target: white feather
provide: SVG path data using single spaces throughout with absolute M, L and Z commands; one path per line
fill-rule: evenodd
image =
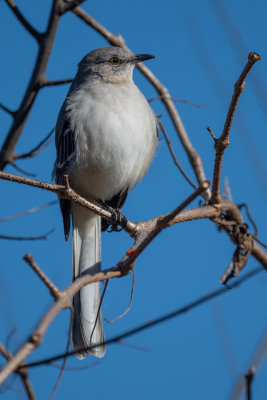
M 105 345 L 98 346 L 90 350 L 82 350 L 85 348 L 100 343 L 104 343 L 104 335 L 101 312 L 99 308 L 100 306 L 100 282 L 90 284 L 82 288 L 79 293 L 75 295 L 74 300 L 73 348 L 79 358 L 85 358 L 89 353 L 97 357 L 103 357 L 105 353 Z M 73 230 L 73 274 L 74 279 L 82 275 L 87 274 L 92 275 L 100 271 L 101 251 L 101 218 L 76 204 L 72 204 Z

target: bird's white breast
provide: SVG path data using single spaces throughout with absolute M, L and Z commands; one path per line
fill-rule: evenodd
M 133 82 L 129 82 L 121 84 L 96 84 L 72 94 L 68 107 L 68 112 L 71 118 L 73 131 L 75 132 L 76 156 L 69 172 L 71 184 L 79 193 L 103 200 L 108 200 L 114 195 L 124 190 L 133 188 L 139 180 L 143 178 L 153 158 L 157 142 L 156 125 L 156 118 L 145 98 Z

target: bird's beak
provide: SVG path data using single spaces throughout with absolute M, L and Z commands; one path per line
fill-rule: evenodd
M 135 62 L 136 63 L 137 63 L 147 60 L 155 58 L 155 56 L 154 55 L 146 54 L 138 54 L 140 55 L 136 55 L 134 60 Z

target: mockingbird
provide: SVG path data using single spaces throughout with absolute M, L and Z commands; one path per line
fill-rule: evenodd
M 117 47 L 108 47 L 95 50 L 87 54 L 79 63 L 78 70 L 59 114 L 56 127 L 56 146 L 57 156 L 53 173 L 57 183 L 62 185 L 64 173 L 68 175 L 71 187 L 82 196 L 92 201 L 100 201 L 104 204 L 113 208 L 121 208 L 129 192 L 145 175 L 153 158 L 157 143 L 157 126 L 156 117 L 145 98 L 132 80 L 133 69 L 138 62 L 154 58 L 154 56 L 146 54 L 135 55 L 128 51 Z M 85 274 L 93 275 L 100 270 L 101 252 L 101 218 L 88 210 L 70 201 L 61 199 L 60 203 L 63 219 L 66 242 L 69 236 L 71 216 L 73 225 L 73 279 Z M 100 283 L 93 283 L 82 288 L 74 299 L 73 347 L 78 358 L 84 358 L 90 353 L 97 357 L 103 357 L 105 353 L 104 336 L 100 306 Z M 107 221 L 102 221 L 102 231 L 108 227 Z M 85 348 L 102 343 L 90 350 Z

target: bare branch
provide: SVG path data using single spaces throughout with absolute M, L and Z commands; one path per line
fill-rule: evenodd
M 129 348 L 140 351 L 145 352 L 150 352 L 150 348 L 143 346 L 136 345 L 131 343 L 127 342 L 126 341 L 121 339 L 122 340 L 118 340 L 118 343 Z
M 100 360 L 96 360 L 96 361 L 90 364 L 74 367 L 69 367 L 69 366 L 64 368 L 65 371 L 78 371 L 88 369 L 94 367 L 100 363 Z M 58 369 L 61 369 L 62 366 L 54 363 L 52 362 L 48 363 L 47 364 L 47 365 Z M 67 354 L 66 355 L 67 357 Z
M 40 36 L 38 53 L 30 80 L 21 103 L 9 131 L 0 151 L 0 171 L 9 163 L 14 161 L 16 145 L 20 137 L 25 124 L 37 95 L 40 89 L 40 83 L 45 73 L 55 36 L 60 18 L 60 7 L 62 0 L 53 0 L 48 23 L 45 33 Z M 10 5 L 14 4 L 12 0 L 6 0 Z
M 267 245 L 259 239 L 257 237 L 256 238 L 254 234 L 253 236 L 254 240 L 258 243 L 263 247 L 266 249 L 267 249 Z
M 163 125 L 159 119 L 158 118 L 158 123 L 163 134 L 168 147 L 173 160 L 178 169 L 190 185 L 195 189 L 196 189 L 196 186 L 190 179 L 186 174 L 182 168 L 175 155 L 171 142 Z
M 55 199 L 54 201 L 49 202 L 40 206 L 35 207 L 27 210 L 10 216 L 0 219 L 0 223 L 10 221 L 32 213 L 34 213 L 46 208 L 54 205 L 58 203 Z
M 167 98 L 174 102 L 178 102 L 186 104 L 194 107 L 199 108 L 207 107 L 209 105 L 205 104 L 199 104 L 193 103 L 189 101 L 184 99 L 174 98 Z M 151 103 L 152 101 L 159 100 L 163 99 L 164 96 L 158 96 L 148 99 L 148 102 Z
M 64 0 L 63 3 L 63 5 L 61 5 L 61 9 L 60 13 L 63 14 L 74 9 L 76 7 L 83 3 L 86 0 Z
M 74 190 L 69 187 L 66 187 L 61 185 L 53 184 L 32 179 L 31 178 L 21 177 L 11 174 L 0 172 L 0 179 L 2 179 L 24 184 L 46 190 L 51 192 L 56 193 L 59 198 L 63 198 L 74 201 L 90 210 L 104 218 L 112 222 L 112 213 L 95 204 L 86 200 L 77 194 Z M 136 225 L 129 221 L 128 221 L 125 228 L 127 231 L 132 232 L 136 229 Z
M 34 271 L 47 287 L 54 298 L 56 300 L 61 297 L 62 297 L 62 293 L 61 292 L 56 286 L 45 274 L 36 263 L 33 258 L 31 254 L 26 254 L 23 258 L 24 260 Z
M 257 342 L 256 348 L 251 358 L 248 363 L 248 365 L 245 371 L 250 371 L 251 369 L 253 374 L 257 370 L 258 374 L 259 372 L 261 367 L 266 359 L 267 351 L 267 332 L 266 328 L 265 328 L 262 336 L 259 342 L 258 344 Z M 244 390 L 247 391 L 247 383 L 244 379 L 244 374 L 242 374 L 235 383 L 230 397 L 228 398 L 231 400 L 238 400 L 241 396 L 243 394 Z
M 51 130 L 41 142 L 31 150 L 25 153 L 15 155 L 14 159 L 21 159 L 33 157 L 38 155 L 43 150 L 52 142 L 48 139 L 50 139 L 55 130 L 55 127 L 51 129 Z
M 28 371 L 26 367 L 24 366 L 15 371 L 20 377 L 21 379 L 27 394 L 29 400 L 35 400 L 35 395 L 32 387 L 28 378 Z M 12 356 L 10 352 L 0 343 L 0 352 L 6 359 L 7 360 L 11 360 L 12 358 Z
M 245 208 L 246 213 L 247 217 L 248 218 L 250 222 L 253 227 L 254 231 L 254 237 L 257 237 L 258 233 L 258 229 L 256 224 L 252 218 L 251 214 L 250 213 L 248 205 L 245 203 L 241 203 L 243 204 L 239 204 L 238 206 L 240 210 L 243 208 Z
M 58 197 L 67 199 L 75 202 L 99 215 L 107 220 L 112 221 L 112 216 L 110 212 L 95 204 L 81 197 L 71 188 L 67 189 L 65 186 L 53 184 L 15 175 L 2 172 L 0 172 L 0 179 L 1 179 L 24 184 L 56 193 Z M 229 219 L 235 221 L 239 224 L 243 224 L 243 219 L 237 206 L 233 203 L 227 200 L 222 200 L 220 208 L 209 206 L 184 211 L 178 215 L 172 217 L 167 225 L 170 226 L 177 223 L 199 219 L 209 218 L 212 220 L 219 217 L 222 212 L 226 212 Z M 170 213 L 144 222 L 134 223 L 128 220 L 127 219 L 127 224 L 122 228 L 134 238 L 138 237 L 139 239 L 145 235 L 149 234 L 161 224 L 165 217 L 169 217 Z M 267 254 L 254 240 L 251 254 L 267 269 Z M 230 237 L 236 244 L 234 237 L 230 235 Z
M 211 128 L 209 127 L 207 127 L 207 130 L 210 134 L 214 141 L 215 143 L 217 139 L 216 138 Z
M 106 345 L 111 345 L 109 344 L 120 342 L 121 340 L 140 332 L 179 316 L 217 297 L 229 292 L 228 288 L 222 287 L 203 296 L 173 311 L 162 316 L 146 322 L 140 325 L 133 329 L 127 331 L 110 339 L 106 340 Z M 41 365 L 48 364 L 54 361 L 64 358 L 67 354 L 61 354 L 56 356 L 26 364 L 25 366 L 28 368 L 36 367 Z M 232 288 L 237 288 L 246 281 L 261 272 L 262 268 L 258 268 L 246 274 L 240 279 L 235 282 L 232 286 Z M 3 376 L 3 369 L 0 373 L 0 383 L 4 381 Z M 52 309 L 57 308 L 55 303 L 48 312 L 52 313 Z M 74 352 L 70 352 L 67 356 L 71 356 L 75 354 Z M 100 345 L 99 343 L 95 345 L 90 347 L 91 349 L 95 347 Z M 66 289 L 67 290 L 71 289 L 71 287 L 76 281 Z M 107 279 L 104 276 L 103 279 Z M 8 367 L 6 365 L 4 368 Z
M 38 42 L 40 42 L 41 35 L 25 18 L 18 8 L 16 4 L 13 0 L 5 0 L 7 4 L 12 11 L 23 26 L 37 41 Z
M 213 177 L 212 194 L 210 201 L 210 203 L 215 205 L 220 204 L 221 197 L 220 194 L 220 179 L 221 175 L 222 163 L 224 152 L 226 148 L 229 144 L 229 137 L 233 119 L 238 102 L 241 94 L 244 89 L 245 85 L 245 79 L 248 73 L 255 63 L 260 60 L 260 56 L 257 53 L 253 52 L 248 55 L 248 61 L 235 85 L 234 89 L 234 93 L 229 107 L 223 131 L 219 139 L 215 140 L 215 145 L 214 145 L 216 152 L 215 160 Z
M 26 175 L 29 176 L 33 177 L 37 175 L 34 173 L 29 172 L 24 169 L 23 169 L 17 165 L 14 161 L 10 161 L 10 163 L 14 169 L 15 169 L 19 172 L 21 172 L 21 173 Z
M 49 400 L 52 400 L 55 394 L 61 380 L 66 366 L 67 358 L 68 358 L 67 355 L 68 354 L 71 342 L 72 325 L 73 325 L 74 312 L 72 306 L 70 306 L 71 314 L 70 322 L 69 327 L 67 343 L 66 348 L 66 355 L 63 359 L 62 365 L 60 367 L 60 372 L 57 380 L 54 386 L 51 394 L 49 398 Z
M 73 80 L 73 78 L 64 79 L 60 80 L 56 80 L 52 81 L 48 80 L 45 78 L 45 80 L 44 78 L 40 84 L 40 86 L 41 88 L 49 86 L 57 86 L 67 84 L 72 82 Z
M 247 372 L 245 375 L 246 386 L 246 390 L 247 400 L 252 400 L 251 389 L 252 382 L 254 378 L 255 370 L 254 366 L 253 368 L 252 366 Z
M 32 241 L 43 240 L 47 240 L 47 238 L 50 234 L 54 232 L 54 229 L 53 229 L 48 232 L 42 235 L 36 236 L 14 236 L 4 235 L 0 235 L 0 239 L 8 240 L 23 241 Z
M 135 281 L 135 272 L 133 269 L 132 274 L 133 275 L 132 286 L 131 293 L 130 302 L 127 308 L 123 313 L 112 320 L 107 320 L 109 319 L 104 318 L 105 321 L 111 324 L 112 324 L 120 319 L 128 313 L 132 305 L 134 291 Z
M 40 345 L 47 330 L 50 324 L 57 314 L 63 309 L 69 306 L 69 300 L 84 286 L 91 283 L 106 280 L 117 277 L 121 277 L 131 272 L 134 266 L 136 258 L 141 254 L 152 240 L 164 229 L 171 226 L 173 220 L 177 215 L 184 208 L 206 189 L 210 183 L 204 182 L 200 187 L 183 202 L 171 212 L 163 217 L 159 217 L 156 225 L 154 229 L 148 233 L 145 237 L 139 236 L 135 241 L 132 253 L 128 251 L 119 263 L 114 267 L 103 271 L 91 276 L 89 275 L 85 275 L 76 279 L 68 288 L 61 292 L 62 295 L 57 299 L 53 307 L 46 313 L 29 339 L 17 352 L 14 356 L 3 368 L 0 372 L 0 384 L 14 371 L 18 368 L 23 360 L 36 348 Z
M 11 110 L 1 103 L 0 104 L 0 108 L 9 114 L 13 117 L 14 117 L 15 113 L 15 112 Z
M 187 134 L 181 119 L 175 106 L 171 98 L 172 98 L 168 90 L 157 78 L 143 63 L 139 63 L 137 67 L 141 72 L 154 87 L 158 93 L 173 123 L 177 133 L 184 148 L 194 171 L 199 184 L 203 183 L 206 179 L 203 166 L 200 157 L 194 148 Z M 103 26 L 78 6 L 71 11 L 100 34 L 112 45 L 121 47 L 129 50 L 125 43 L 124 38 L 120 35 L 115 35 L 110 32 Z M 207 190 L 204 194 L 206 199 L 210 199 L 210 190 Z

